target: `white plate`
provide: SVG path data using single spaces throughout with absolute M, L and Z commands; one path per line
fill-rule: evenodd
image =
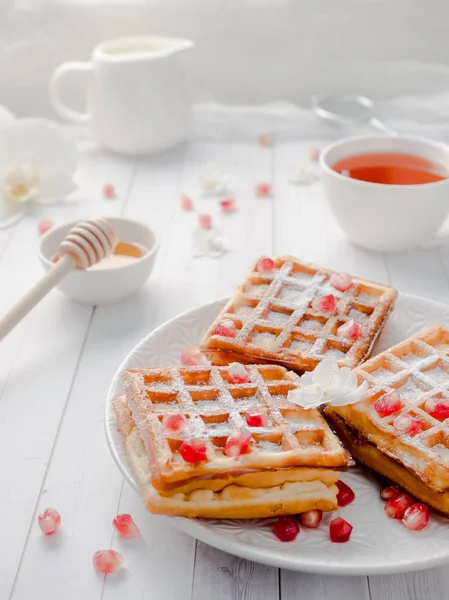
M 359 469 L 354 469 L 342 477 L 355 490 L 356 498 L 351 505 L 339 510 L 340 514 L 354 526 L 350 541 L 345 544 L 332 544 L 328 538 L 328 522 L 331 517 L 327 515 L 317 530 L 302 529 L 296 540 L 290 543 L 282 543 L 272 534 L 270 526 L 273 520 L 210 520 L 169 518 L 174 525 L 190 535 L 221 550 L 268 565 L 315 573 L 356 575 L 393 573 L 428 568 L 449 561 L 449 522 L 433 515 L 427 528 L 420 532 L 410 532 L 399 522 L 387 518 L 383 510 L 384 503 L 379 498 L 379 485 L 371 476 Z M 105 422 L 108 445 L 119 468 L 129 483 L 137 490 L 124 450 L 121 437 L 116 428 L 111 401 L 122 390 L 119 375 L 125 369 L 176 365 L 180 363 L 180 353 L 183 346 L 197 346 L 204 331 L 225 303 L 223 299 L 181 315 L 160 326 L 138 344 L 120 366 L 110 387 L 106 409 Z M 401 294 L 376 348 L 377 352 L 430 325 L 439 324 L 449 326 L 449 307 L 410 295 Z

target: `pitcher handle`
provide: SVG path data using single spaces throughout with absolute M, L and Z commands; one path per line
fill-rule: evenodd
M 68 74 L 75 72 L 92 73 L 92 65 L 87 62 L 67 62 L 62 64 L 55 70 L 50 79 L 49 92 L 50 100 L 53 107 L 59 115 L 68 120 L 80 124 L 86 124 L 90 118 L 88 112 L 79 112 L 69 107 L 62 102 L 60 91 L 64 80 Z

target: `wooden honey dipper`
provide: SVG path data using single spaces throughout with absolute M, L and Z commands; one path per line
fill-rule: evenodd
M 110 255 L 116 246 L 118 239 L 112 227 L 105 219 L 97 218 L 81 222 L 72 228 L 62 242 L 58 250 L 59 260 L 49 272 L 0 320 L 0 341 L 38 304 L 41 299 L 71 271 L 77 269 L 85 270 Z

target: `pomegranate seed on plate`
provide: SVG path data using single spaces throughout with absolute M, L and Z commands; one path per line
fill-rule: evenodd
M 232 457 L 236 457 L 246 453 L 249 447 L 251 436 L 250 432 L 245 429 L 239 429 L 231 434 L 227 439 L 224 448 L 224 452 L 227 456 Z
M 126 538 L 131 538 L 136 537 L 140 535 L 140 531 L 130 514 L 122 514 L 116 516 L 113 521 L 113 525 L 116 530 L 121 537 Z
M 315 297 L 312 303 L 312 308 L 317 311 L 324 312 L 332 313 L 336 310 L 337 304 L 337 299 L 331 294 Z
M 401 493 L 397 487 L 393 486 L 383 488 L 380 492 L 380 496 L 382 500 L 387 501 L 395 497 Z
M 183 414 L 174 412 L 170 412 L 165 414 L 162 420 L 162 424 L 164 428 L 167 432 L 174 433 L 178 433 L 184 430 L 187 423 L 187 419 Z
M 194 209 L 194 205 L 193 201 L 190 197 L 183 193 L 180 197 L 181 208 L 184 210 L 188 211 L 192 211 Z
M 272 145 L 273 141 L 272 136 L 267 134 L 261 134 L 258 139 L 259 145 L 263 146 L 264 147 L 268 147 Z
M 44 512 L 38 515 L 38 523 L 41 530 L 45 535 L 51 535 L 55 533 L 58 529 L 61 522 L 61 518 L 59 512 L 52 508 L 47 508 Z
M 230 199 L 226 199 L 220 200 L 220 204 L 222 212 L 224 213 L 228 213 L 235 212 L 237 208 L 236 202 L 234 198 L 228 198 Z
M 396 417 L 393 422 L 393 426 L 398 430 L 407 434 L 413 436 L 419 433 L 422 429 L 422 422 L 418 419 L 408 414 L 401 414 Z
M 228 337 L 235 337 L 236 331 L 236 326 L 234 322 L 230 319 L 222 319 L 217 325 L 212 335 L 218 335 Z
M 361 325 L 352 320 L 351 320 L 341 325 L 337 330 L 337 335 L 346 339 L 353 341 L 357 340 L 361 333 Z
M 193 347 L 184 347 L 181 352 L 181 361 L 183 365 L 192 366 L 203 365 L 205 366 L 210 364 L 206 356 L 201 352 L 199 348 Z
M 384 395 L 376 400 L 373 405 L 379 416 L 384 417 L 392 414 L 400 410 L 403 406 L 400 394 L 397 392 L 391 392 Z
M 212 225 L 212 217 L 208 214 L 199 214 L 198 217 L 198 223 L 201 228 L 206 229 L 211 229 Z
M 256 405 L 256 406 L 249 408 L 246 413 L 246 421 L 249 427 L 265 427 L 268 422 L 268 416 L 267 411 L 263 408 Z
M 322 516 L 322 511 L 318 509 L 314 509 L 316 510 L 311 510 L 300 514 L 299 517 L 302 525 L 307 528 L 317 528 L 321 522 Z
M 442 398 L 430 398 L 426 400 L 424 407 L 425 411 L 431 416 L 441 421 L 449 417 L 449 400 Z
M 319 159 L 320 155 L 320 151 L 318 148 L 314 147 L 312 147 L 309 152 L 309 159 L 314 162 L 317 162 Z
M 351 525 L 341 517 L 337 517 L 337 518 L 331 521 L 329 526 L 329 530 L 330 540 L 334 543 L 343 543 L 347 542 L 350 538 L 351 533 L 354 527 Z
M 40 222 L 39 221 L 38 227 L 38 231 L 40 235 L 42 235 L 48 231 L 53 227 L 53 223 L 52 220 L 48 219 Z
M 247 383 L 250 381 L 249 372 L 247 368 L 242 364 L 234 362 L 229 365 L 227 369 L 230 380 L 231 383 L 236 384 Z
M 278 537 L 280 541 L 285 542 L 290 542 L 295 540 L 300 531 L 300 528 L 296 520 L 291 517 L 280 517 L 272 526 L 272 530 L 274 534 Z
M 108 574 L 115 572 L 122 567 L 123 563 L 123 556 L 115 550 L 98 550 L 93 556 L 93 565 L 96 571 L 101 573 Z
M 191 463 L 196 463 L 207 459 L 207 448 L 204 442 L 200 440 L 195 439 L 191 439 L 191 440 L 183 442 L 180 447 L 180 453 L 184 461 Z
M 108 183 L 104 185 L 103 190 L 103 196 L 107 199 L 112 199 L 116 197 L 116 192 L 115 188 L 113 184 Z
M 423 529 L 427 526 L 429 519 L 429 510 L 427 506 L 421 503 L 416 503 L 411 506 L 407 508 L 402 518 L 403 524 L 410 530 L 414 531 L 418 531 Z
M 336 482 L 337 489 L 338 487 L 337 502 L 339 507 L 344 507 L 348 505 L 353 502 L 355 498 L 355 494 L 353 490 L 345 483 L 340 480 Z
M 330 278 L 329 282 L 334 288 L 342 292 L 344 292 L 348 290 L 352 283 L 352 278 L 349 274 L 343 273 L 334 273 Z
M 388 517 L 395 519 L 402 519 L 407 508 L 414 504 L 414 499 L 409 495 L 405 493 L 399 493 L 388 500 L 388 501 L 385 505 L 384 510 Z
M 255 185 L 255 193 L 257 197 L 268 197 L 272 195 L 272 189 L 271 184 L 267 183 L 259 183 Z
M 275 264 L 273 260 L 271 258 L 267 257 L 261 257 L 258 261 L 256 266 L 256 270 L 261 273 L 271 273 L 275 268 Z

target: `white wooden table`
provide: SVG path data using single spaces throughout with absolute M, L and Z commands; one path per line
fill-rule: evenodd
M 281 143 L 265 149 L 254 142 L 241 143 L 197 141 L 184 148 L 157 157 L 132 160 L 111 156 L 86 145 L 77 174 L 80 202 L 40 209 L 0 235 L 0 314 L 4 313 L 42 274 L 36 255 L 38 220 L 48 215 L 57 223 L 86 216 L 121 215 L 142 220 L 155 228 L 162 240 L 154 274 L 141 292 L 120 305 L 92 308 L 76 305 L 54 291 L 0 346 L 0 599 L 91 600 L 191 599 L 326 600 L 368 599 L 375 600 L 441 600 L 448 597 L 449 573 L 446 567 L 413 574 L 382 577 L 326 577 L 283 571 L 238 559 L 199 543 L 173 528 L 167 519 L 146 514 L 138 496 L 124 482 L 107 450 L 103 429 L 103 408 L 110 379 L 129 350 L 157 325 L 180 312 L 231 293 L 252 260 L 260 254 L 290 253 L 317 263 L 383 282 L 404 290 L 449 303 L 449 253 L 444 247 L 386 256 L 365 251 L 348 244 L 327 210 L 321 184 L 296 188 L 287 182 L 291 169 L 306 164 L 310 143 Z M 191 259 L 191 232 L 196 216 L 179 209 L 179 193 L 186 189 L 201 166 L 212 161 L 233 176 L 239 211 L 231 215 L 219 215 L 217 200 L 201 200 L 200 210 L 211 213 L 230 240 L 231 251 L 221 259 Z M 125 556 L 126 570 L 105 578 L 93 571 L 91 556 L 98 548 L 116 548 Z M 141 529 L 143 540 L 118 540 L 110 526 L 114 515 L 130 511 Z M 63 517 L 61 531 L 52 538 L 44 537 L 37 526 L 37 514 L 49 505 L 58 509 Z M 275 192 L 272 199 L 256 199 L 252 188 L 257 181 L 271 181 Z M 101 192 L 104 182 L 113 182 L 119 194 L 116 200 L 104 200 Z

